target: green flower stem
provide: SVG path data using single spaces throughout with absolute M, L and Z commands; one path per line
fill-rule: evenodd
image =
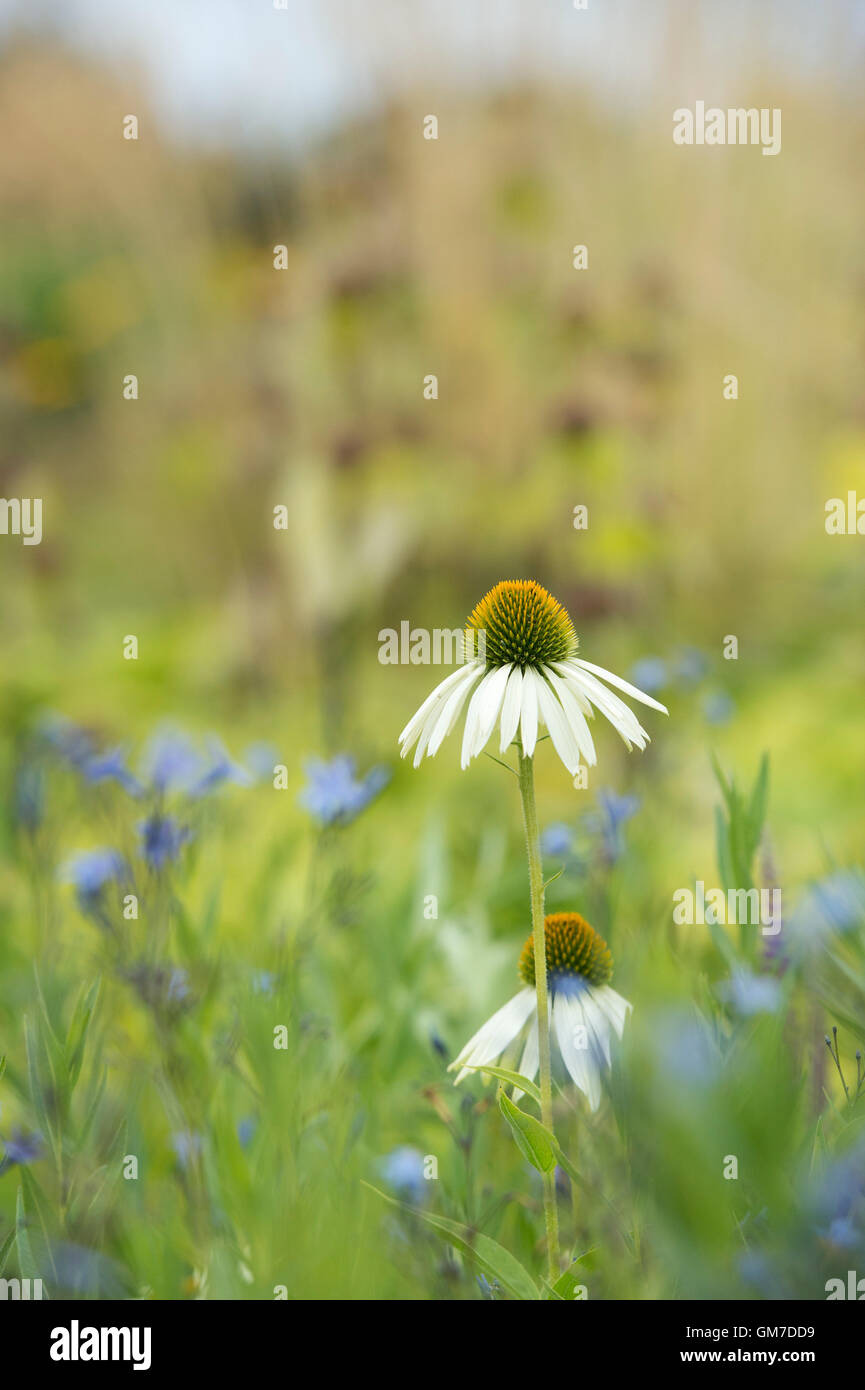
M 528 860 L 533 937 L 539 1044 L 539 1087 L 541 1095 L 541 1121 L 553 1133 L 550 1031 L 544 927 L 544 889 L 538 827 L 534 793 L 533 760 L 519 751 L 519 780 Z M 560 1275 L 557 1201 L 555 1189 L 555 1170 L 544 1175 L 544 1204 L 550 1281 L 555 1282 Z

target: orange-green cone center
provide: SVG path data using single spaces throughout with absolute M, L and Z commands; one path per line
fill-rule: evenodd
M 554 988 L 557 979 L 578 978 L 597 986 L 607 983 L 612 977 L 613 962 L 610 951 L 605 941 L 579 914 L 559 913 L 546 916 L 544 925 L 547 972 Z M 535 986 L 534 938 L 530 935 L 520 956 L 519 973 L 524 984 Z
M 516 664 L 523 669 L 568 659 L 577 652 L 578 641 L 571 619 L 561 604 L 535 581 L 500 581 L 476 606 L 467 622 L 467 636 L 473 641 L 477 633 L 484 633 L 483 648 L 476 641 L 474 649 L 484 653 L 488 667 Z

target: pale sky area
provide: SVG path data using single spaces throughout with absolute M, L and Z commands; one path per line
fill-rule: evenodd
M 272 0 L 0 0 L 0 38 L 16 32 L 55 36 L 116 68 L 132 61 L 142 73 L 162 125 L 178 140 L 221 145 L 298 144 L 321 128 L 372 105 L 405 82 L 432 95 L 444 78 L 476 87 L 533 74 L 546 80 L 591 87 L 621 106 L 649 98 L 661 67 L 660 56 L 679 55 L 671 104 L 689 104 L 699 97 L 725 105 L 747 100 L 755 79 L 765 87 L 765 105 L 774 104 L 773 86 L 789 69 L 829 70 L 834 83 L 861 82 L 865 27 L 865 0 L 589 0 L 588 11 L 576 11 L 572 0 L 287 0 L 288 9 L 276 11 Z

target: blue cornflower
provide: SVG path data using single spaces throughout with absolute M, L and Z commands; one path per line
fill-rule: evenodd
M 189 998 L 190 992 L 188 971 L 180 967 L 175 967 L 170 970 L 165 992 L 165 1001 L 169 1004 L 180 1003 Z
M 668 684 L 669 678 L 666 664 L 661 658 L 650 656 L 638 660 L 631 669 L 630 676 L 631 682 L 647 693 L 652 694 L 662 689 Z
M 569 854 L 572 847 L 574 835 L 573 828 L 564 823 L 553 823 L 545 829 L 541 836 L 540 842 L 542 853 L 552 858 L 563 858 Z
M 10 1167 L 16 1164 L 23 1165 L 37 1161 L 42 1157 L 43 1149 L 43 1142 L 41 1134 L 35 1131 L 27 1135 L 22 1130 L 15 1130 L 10 1138 L 5 1144 L 5 1151 L 3 1159 L 0 1163 L 0 1172 L 6 1171 Z
M 126 766 L 123 749 L 118 747 L 108 752 L 87 758 L 82 765 L 81 770 L 86 781 L 93 784 L 114 780 L 130 794 L 136 797 L 141 795 L 142 787 Z
M 840 1156 L 836 1158 L 821 1172 L 811 1177 L 809 1200 L 818 1234 L 833 1244 L 850 1248 L 864 1243 L 860 1227 L 865 1210 L 865 1146 L 860 1139 Z
M 140 853 L 150 867 L 158 871 L 169 861 L 178 859 L 182 847 L 191 837 L 191 829 L 181 825 L 171 816 L 155 813 L 138 824 L 137 829 L 142 841 Z
M 15 771 L 13 791 L 13 805 L 17 822 L 27 830 L 31 832 L 35 831 L 42 822 L 44 803 L 44 770 L 38 763 L 24 762 Z
M 777 978 L 764 975 L 757 975 L 747 970 L 737 970 L 720 988 L 719 992 L 740 1015 L 747 1017 L 760 1013 L 775 1013 L 779 1007 L 781 995 L 781 985 Z
M 180 1166 L 185 1169 L 202 1153 L 203 1141 L 201 1134 L 195 1131 L 183 1130 L 172 1134 L 171 1141 L 173 1150 Z
M 840 870 L 813 884 L 805 893 L 796 906 L 787 925 L 790 944 L 797 954 L 803 954 L 823 944 L 827 936 L 834 931 L 843 933 L 855 928 L 865 920 L 865 878 L 858 872 L 851 870 Z
M 50 713 L 41 723 L 40 732 L 45 741 L 63 758 L 74 766 L 80 768 L 93 753 L 93 741 L 89 734 L 64 716 Z
M 254 1117 L 247 1117 L 238 1122 L 236 1130 L 239 1142 L 243 1148 L 248 1147 L 256 1131 L 258 1123 Z
M 254 779 L 268 780 L 274 776 L 274 769 L 282 761 L 278 751 L 274 745 L 264 742 L 256 742 L 248 747 L 244 751 L 242 760 Z
M 215 735 L 210 735 L 207 741 L 210 758 L 210 763 L 203 775 L 191 789 L 193 796 L 204 796 L 226 782 L 230 782 L 240 785 L 250 785 L 253 779 L 247 770 L 231 758 L 222 741 Z
M 862 1238 L 859 1232 L 850 1220 L 845 1217 L 836 1217 L 831 1223 L 828 1229 L 822 1233 L 829 1244 L 840 1247 L 850 1249 L 858 1247 L 862 1242 Z
M 708 668 L 708 661 L 704 653 L 696 648 L 688 647 L 681 650 L 677 655 L 674 667 L 674 673 L 677 680 L 686 685 L 696 685 L 706 675 Z
M 253 992 L 257 994 L 269 995 L 273 993 L 276 981 L 276 977 L 271 971 L 261 970 L 253 973 L 252 984 Z
M 74 885 L 81 899 L 90 901 L 98 897 L 108 883 L 123 881 L 127 876 L 127 869 L 124 859 L 117 851 L 107 848 L 100 848 L 95 850 L 78 852 L 70 857 L 61 869 L 61 879 Z
M 777 1271 L 768 1257 L 761 1251 L 750 1249 L 742 1252 L 737 1256 L 736 1263 L 740 1276 L 746 1284 L 760 1293 L 766 1299 L 775 1301 L 783 1298 L 784 1294 Z
M 601 836 L 604 857 L 610 863 L 616 863 L 625 851 L 624 825 L 639 811 L 641 803 L 639 797 L 632 794 L 620 796 L 608 789 L 601 789 L 596 796 L 597 810 L 589 813 L 583 818 L 586 830 Z
M 735 703 L 726 692 L 717 691 L 706 695 L 702 703 L 702 710 L 705 720 L 712 725 L 720 725 L 729 722 L 735 712 Z
M 415 1202 L 422 1201 L 428 1189 L 424 1173 L 424 1158 L 418 1150 L 410 1146 L 400 1146 L 379 1161 L 379 1169 L 383 1178 L 392 1189 L 400 1195 Z
M 189 736 L 180 731 L 169 728 L 164 728 L 157 731 L 148 742 L 142 760 L 142 770 L 146 780 L 159 795 L 176 791 L 189 791 L 206 775 L 208 768 Z
M 860 873 L 852 871 L 839 871 L 814 884 L 811 891 L 814 907 L 829 925 L 842 932 L 857 926 L 865 919 L 865 880 Z
M 299 803 L 323 825 L 347 824 L 357 816 L 374 798 L 389 780 L 389 773 L 382 767 L 375 767 L 360 781 L 355 776 L 356 762 L 350 755 L 340 755 L 327 762 L 317 759 L 308 760 L 305 765 L 308 783 L 299 795 Z

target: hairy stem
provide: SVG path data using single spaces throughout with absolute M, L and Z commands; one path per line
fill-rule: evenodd
M 542 1123 L 553 1133 L 550 1027 L 544 929 L 544 889 L 538 827 L 534 793 L 533 759 L 519 752 L 519 780 L 528 859 L 539 1042 L 539 1081 Z M 544 1175 L 544 1204 L 549 1272 L 551 1283 L 559 1278 L 558 1217 L 555 1184 L 555 1170 Z

